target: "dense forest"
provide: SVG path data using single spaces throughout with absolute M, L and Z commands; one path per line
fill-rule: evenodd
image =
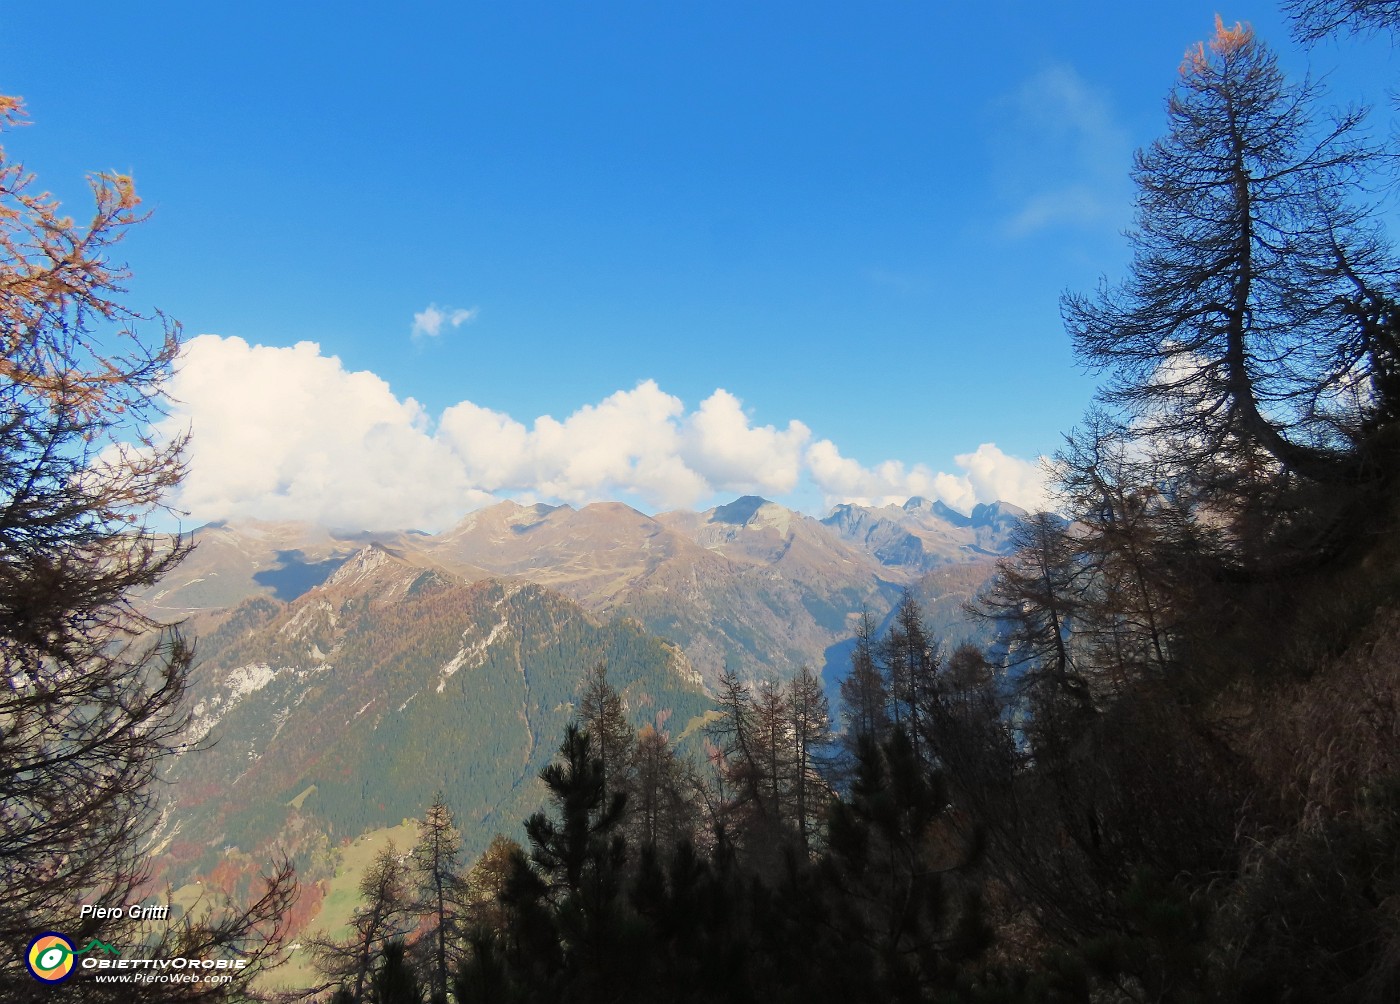
M 1138 203 L 1126 280 L 1063 299 L 1063 316 L 1082 363 L 1102 376 L 1101 394 L 1054 460 L 1060 507 L 1023 523 L 1018 549 L 972 606 L 998 635 L 993 648 L 944 650 L 908 597 L 882 635 L 869 617 L 860 625 L 837 730 L 815 679 L 803 670 L 788 684 L 723 679 L 701 766 L 678 760 L 664 732 L 633 732 L 603 669 L 594 671 L 545 781 L 549 802 L 526 822 L 527 847 L 502 837 L 468 870 L 454 862 L 451 812 L 435 805 L 410 856 L 383 855 L 364 883 L 351 938 L 319 945 L 328 984 L 343 1001 L 1392 1001 L 1400 997 L 1400 519 L 1394 479 L 1400 457 L 1400 271 L 1366 198 L 1394 154 L 1367 141 L 1359 111 L 1325 116 L 1317 84 L 1288 80 L 1248 26 L 1218 23 L 1214 37 L 1188 53 L 1168 103 L 1168 130 L 1135 160 Z M 1393 4 L 1297 3 L 1300 35 L 1395 28 Z

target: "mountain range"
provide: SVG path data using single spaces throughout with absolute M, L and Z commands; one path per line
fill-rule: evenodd
M 190 738 L 208 748 L 177 758 L 151 848 L 163 877 L 217 876 L 230 891 L 247 882 L 276 846 L 291 852 L 310 875 L 325 871 L 338 841 L 418 815 L 440 790 L 457 812 L 469 856 L 498 831 L 510 831 L 541 801 L 538 772 L 550 760 L 588 667 L 603 661 L 635 724 L 650 724 L 677 740 L 698 741 L 714 682 L 727 666 L 743 677 L 787 676 L 803 663 L 823 670 L 831 690 L 845 669 L 854 622 L 863 609 L 884 618 L 906 588 L 923 604 L 933 633 L 951 643 L 974 632 L 961 605 L 988 578 L 1023 512 L 1002 502 L 978 507 L 968 516 L 924 498 L 880 508 L 843 505 L 822 521 L 748 495 L 704 512 L 673 512 L 650 516 L 616 502 L 575 507 L 498 503 L 438 534 L 338 532 L 299 523 L 213 523 L 195 531 L 193 555 L 137 602 L 160 619 L 184 619 L 198 636 Z
M 1004 502 L 976 506 L 969 516 L 922 497 L 878 508 L 842 504 L 821 521 L 752 495 L 702 512 L 678 511 L 649 516 L 616 501 L 575 507 L 503 502 L 474 513 L 444 532 L 347 533 L 301 523 L 214 523 L 194 531 L 194 554 L 138 601 L 156 617 L 189 620 L 201 636 L 214 628 L 241 603 L 254 597 L 289 603 L 326 580 L 359 550 L 374 545 L 413 567 L 436 570 L 470 583 L 496 578 L 531 582 L 563 594 L 597 617 L 631 616 L 653 633 L 680 646 L 708 684 L 727 666 L 743 676 L 789 673 L 802 663 L 828 669 L 828 649 L 849 637 L 852 617 L 864 608 L 882 617 L 905 588 L 927 603 L 943 597 L 942 582 L 985 579 L 995 558 L 1009 550 L 1011 534 L 1024 511 Z M 947 617 L 953 635 L 970 630 Z

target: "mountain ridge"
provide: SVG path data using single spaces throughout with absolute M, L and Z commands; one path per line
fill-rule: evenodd
M 901 505 L 874 507 L 843 503 L 820 520 L 753 494 L 701 511 L 678 510 L 649 515 L 618 501 L 578 506 L 503 501 L 473 512 L 441 533 L 334 531 L 304 523 L 221 521 L 195 530 L 196 549 L 189 560 L 137 600 L 156 617 L 189 619 L 198 633 L 212 631 L 243 600 L 258 597 L 289 601 L 334 577 L 362 546 L 377 547 L 410 565 L 467 580 L 518 579 L 554 589 L 597 616 L 631 615 L 649 632 L 681 646 L 710 686 L 727 667 L 743 676 L 786 675 L 805 663 L 830 675 L 840 670 L 830 652 L 846 638 L 862 609 L 883 617 L 905 588 L 938 597 L 936 571 L 951 565 L 987 566 L 1009 548 L 1011 532 L 1025 511 L 1003 502 L 980 504 L 966 515 L 939 500 L 913 497 Z
M 169 792 L 153 842 L 165 874 L 207 874 L 232 854 L 250 867 L 280 841 L 307 860 L 321 860 L 335 840 L 417 815 L 439 787 L 449 792 L 467 822 L 498 817 L 512 825 L 524 816 L 589 666 L 602 661 L 637 721 L 683 725 L 710 707 L 701 681 L 679 647 L 651 636 L 626 616 L 600 620 L 555 591 L 521 580 L 467 580 L 410 563 L 371 542 L 342 564 L 337 573 L 290 602 L 252 596 L 202 641 L 200 664 L 192 685 L 190 741 L 209 747 L 176 759 L 168 774 Z

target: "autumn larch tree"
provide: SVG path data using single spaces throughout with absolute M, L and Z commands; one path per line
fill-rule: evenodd
M 1024 520 L 1014 533 L 1015 551 L 999 560 L 996 576 L 969 606 L 969 613 L 996 623 L 1007 649 L 1006 664 L 1012 675 L 1030 684 L 1044 683 L 1086 705 L 1090 699 L 1087 682 L 1076 662 L 1070 636 L 1083 608 L 1087 589 L 1079 542 L 1070 534 L 1063 520 L 1051 513 L 1041 513 Z
M 180 326 L 157 311 L 144 315 L 123 302 L 128 271 L 115 258 L 124 235 L 144 219 L 131 177 L 109 172 L 89 176 L 94 208 L 86 224 L 76 223 L 21 165 L 0 148 L 0 684 L 0 943 L 16 945 L 60 922 L 74 940 L 97 935 L 97 922 L 70 922 L 73 902 L 134 903 L 147 873 L 142 844 L 156 803 L 156 775 L 168 759 L 183 749 L 187 714 L 182 707 L 193 651 L 176 626 L 156 622 L 134 606 L 133 592 L 153 585 L 189 552 L 189 538 L 158 532 L 155 524 L 184 473 L 184 438 L 158 439 L 152 427 L 163 416 L 164 390 L 180 347 Z M 200 909 L 162 931 L 101 931 L 106 938 L 154 939 L 174 952 L 243 952 L 252 973 L 270 953 L 296 888 L 288 866 L 275 868 L 264 894 L 243 910 Z M 0 953 L 0 986 L 33 986 L 17 952 Z M 151 989 L 151 999 L 197 999 L 227 992 L 171 984 Z M 19 98 L 0 96 L 0 129 L 25 123 Z M 99 1000 L 103 988 L 84 982 L 82 995 Z
M 832 742 L 831 718 L 828 700 L 822 688 L 821 680 L 809 666 L 803 665 L 787 684 L 786 697 L 792 748 L 790 793 L 793 817 L 802 854 L 809 854 L 824 817 L 824 810 L 830 795 L 830 787 L 824 779 L 822 768 L 830 764 L 829 748 Z
M 434 1001 L 447 999 L 449 960 L 449 943 L 455 943 L 461 902 L 464 897 L 463 883 L 458 871 L 458 859 L 460 852 L 460 835 L 454 824 L 454 817 L 440 792 L 418 824 L 417 840 L 412 853 L 412 876 L 417 889 L 419 913 L 427 918 L 428 929 L 421 943 L 421 954 L 426 958 L 430 977 L 430 991 Z
M 648 724 L 639 729 L 633 756 L 635 767 L 634 804 L 629 816 L 628 831 L 638 849 L 650 847 L 669 851 L 682 841 L 692 839 L 696 814 L 692 799 L 693 780 L 688 766 L 677 754 L 668 733 Z
M 1358 196 L 1381 155 L 1362 134 L 1362 111 L 1352 109 L 1324 122 L 1312 111 L 1320 93 L 1313 83 L 1287 81 L 1274 56 L 1246 26 L 1226 27 L 1218 18 L 1215 38 L 1189 51 L 1168 104 L 1169 133 L 1138 154 L 1134 174 L 1139 192 L 1128 279 L 1093 295 L 1069 294 L 1061 306 L 1079 358 L 1109 378 L 1100 397 L 1122 417 L 1124 430 L 1157 460 L 1156 487 L 1187 497 L 1225 526 L 1243 514 L 1274 531 L 1287 526 L 1300 489 L 1355 484 L 1373 477 L 1383 464 L 1373 449 L 1376 424 L 1397 410 L 1397 268 Z M 1246 555 L 1258 545 L 1240 525 L 1231 546 Z
M 924 707 L 932 692 L 934 675 L 937 667 L 937 655 L 924 624 L 922 612 L 912 594 L 907 589 L 902 597 L 887 635 L 878 649 L 886 670 L 890 703 L 890 715 L 895 725 L 904 727 L 912 745 L 916 759 L 923 759 Z
M 310 948 L 321 971 L 339 982 L 342 997 L 357 1004 L 365 999 L 376 968 L 390 942 L 404 937 L 412 925 L 409 920 L 411 912 L 407 869 L 391 841 L 378 854 L 358 885 L 362 903 L 351 914 L 349 938 L 342 939 L 322 937 L 310 939 Z
M 605 795 L 624 794 L 630 798 L 634 769 L 632 758 L 635 742 L 635 732 L 627 720 L 625 703 L 621 695 L 608 680 L 606 662 L 598 662 L 588 672 L 579 702 L 577 717 L 580 725 L 590 736 L 594 753 L 603 764 Z
M 875 660 L 877 625 L 868 610 L 863 610 L 856 629 L 855 644 L 851 657 L 851 670 L 840 685 L 843 726 L 842 744 L 849 760 L 854 763 L 860 735 L 870 737 L 877 745 L 887 739 L 890 731 L 888 688 Z
M 771 831 L 763 837 L 765 842 L 776 843 L 790 821 L 788 810 L 790 799 L 793 751 L 789 726 L 789 712 L 783 687 L 776 680 L 766 679 L 759 682 L 753 694 L 753 719 L 756 726 L 753 733 L 760 776 L 759 786 L 763 794 L 761 803 L 768 808 L 764 819 Z
M 1315 42 L 1329 35 L 1341 33 L 1363 33 L 1384 31 L 1393 34 L 1400 29 L 1400 3 L 1395 0 L 1290 0 L 1282 5 L 1294 20 L 1296 36 L 1306 42 Z
M 776 810 L 766 804 L 758 722 L 749 688 L 727 667 L 720 677 L 717 703 L 720 716 L 706 725 L 707 736 L 715 742 L 712 760 L 718 774 L 720 801 L 716 823 L 726 826 L 731 836 L 746 834 L 755 818 L 760 820 L 771 816 Z
M 87 902 L 127 903 L 146 872 L 139 845 L 156 798 L 152 783 L 162 762 L 180 748 L 185 715 L 180 704 L 193 651 L 176 629 L 140 615 L 130 601 L 132 591 L 152 584 L 186 554 L 189 541 L 158 534 L 149 524 L 183 474 L 182 440 L 157 444 L 149 439 L 150 425 L 161 413 L 163 388 L 179 347 L 179 326 L 160 315 L 142 316 L 120 301 L 127 272 L 111 259 L 125 232 L 143 219 L 130 177 L 96 173 L 89 178 L 95 209 L 85 226 L 74 222 L 19 163 L 0 150 L 0 682 L 0 943 L 17 945 L 69 915 L 76 896 Z M 0 953 L 0 983 L 30 983 L 17 952 Z M 0 129 L 25 123 L 20 99 L 0 96 Z

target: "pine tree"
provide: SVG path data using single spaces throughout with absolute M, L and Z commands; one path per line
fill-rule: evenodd
M 627 858 L 626 842 L 620 833 L 626 799 L 622 793 L 607 793 L 602 762 L 594 756 L 589 734 L 573 724 L 567 726 L 557 759 L 540 773 L 559 816 L 537 811 L 524 824 L 531 846 L 529 865 L 517 857 L 511 892 L 521 918 L 538 926 L 520 941 L 539 943 L 547 923 L 562 954 L 556 973 L 534 977 L 554 980 L 553 994 L 562 1000 L 601 1001 L 616 999 L 631 979 L 623 898 L 623 871 Z
M 876 974 L 870 1000 L 925 1001 L 951 962 L 975 956 L 986 947 L 989 938 L 975 898 L 957 889 L 950 879 L 970 865 L 977 845 L 961 836 L 949 821 L 947 792 L 940 774 L 928 771 L 914 754 L 912 743 L 902 727 L 898 727 L 881 748 L 868 738 L 861 739 L 855 780 L 848 800 L 833 803 L 827 852 L 822 869 L 836 902 L 832 914 L 839 940 L 850 944 L 852 953 L 868 954 Z M 937 843 L 930 838 L 941 828 L 947 839 Z
M 382 955 L 380 966 L 375 978 L 374 1004 L 422 1004 L 422 988 L 409 960 L 407 946 L 402 940 L 396 939 L 387 944 Z
M 567 893 L 576 894 L 582 889 L 585 873 L 609 858 L 608 848 L 625 812 L 625 796 L 620 793 L 608 794 L 602 762 L 593 753 L 591 735 L 570 723 L 556 759 L 541 772 L 541 776 L 562 817 L 557 822 L 542 811 L 534 814 L 526 821 L 526 831 L 531 843 L 531 859 L 553 886 Z

